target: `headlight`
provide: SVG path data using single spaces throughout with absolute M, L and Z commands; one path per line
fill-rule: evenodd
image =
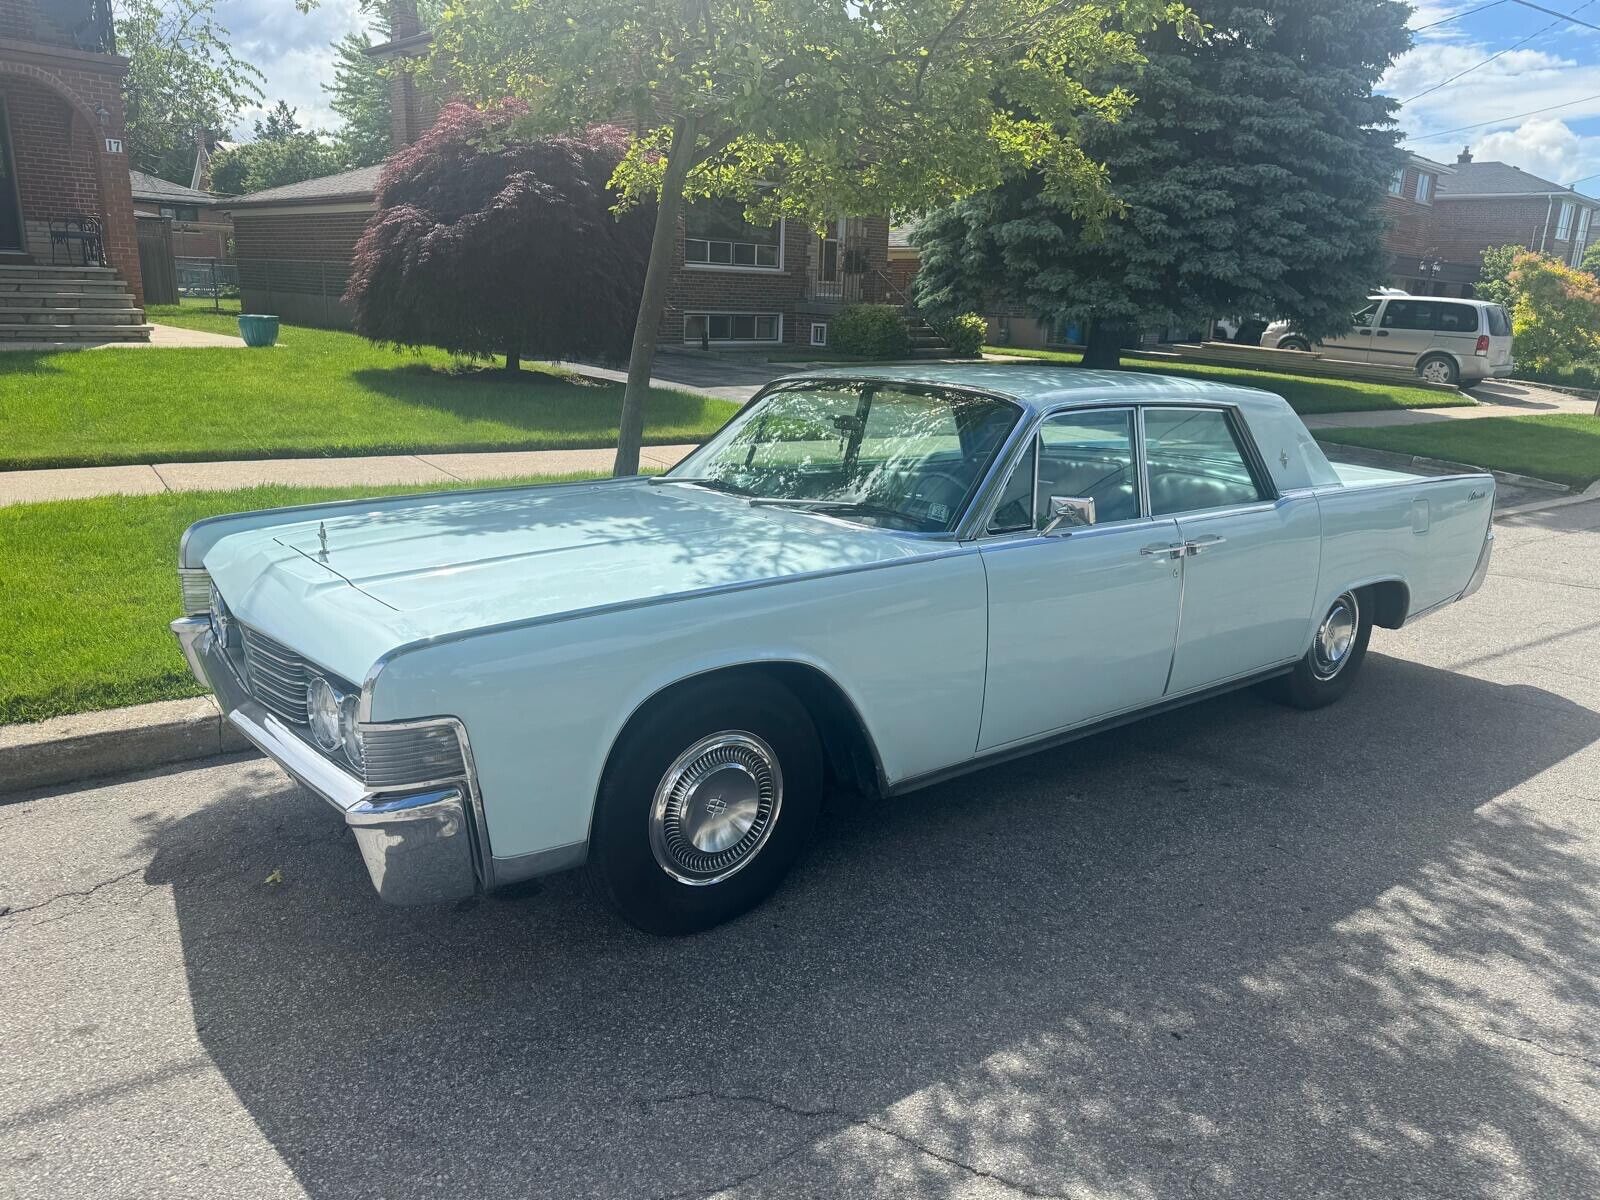
M 357 698 L 353 696 L 346 696 L 342 705 L 341 718 L 341 730 L 343 737 L 345 755 L 357 772 L 362 773 L 364 766 L 364 750 L 360 728 L 357 719 Z
M 306 702 L 308 722 L 313 738 L 318 747 L 329 753 L 337 751 L 344 743 L 344 697 L 327 679 L 316 675 L 308 685 Z

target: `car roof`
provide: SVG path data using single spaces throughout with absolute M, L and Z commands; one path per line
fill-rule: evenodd
M 1034 412 L 1066 403 L 1113 406 L 1136 402 L 1233 404 L 1244 407 L 1286 407 L 1285 400 L 1271 392 L 1210 381 L 1129 371 L 1092 370 L 1066 365 L 1020 362 L 1015 364 L 930 362 L 926 364 L 827 368 L 784 376 L 777 383 L 817 380 L 873 381 L 968 388 L 1007 397 Z
M 1498 306 L 1496 302 L 1486 301 L 1478 299 L 1461 297 L 1416 295 L 1408 293 L 1380 293 L 1370 295 L 1366 298 L 1373 301 L 1390 300 L 1420 300 L 1432 302 L 1444 302 L 1467 305 L 1482 308 Z

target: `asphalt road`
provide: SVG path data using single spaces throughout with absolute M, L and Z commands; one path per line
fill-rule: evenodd
M 1600 503 L 1503 523 L 1493 572 L 1479 596 L 1397 633 L 1379 633 L 1360 685 L 1335 708 L 1303 715 L 1243 693 L 889 803 L 835 802 L 815 852 L 771 904 L 738 923 L 688 941 L 655 941 L 618 926 L 569 875 L 517 896 L 437 911 L 385 909 L 372 895 L 351 840 L 323 807 L 258 759 L 143 777 L 0 805 L 0 1154 L 0 1194 L 23 1197 L 1116 1197 L 1595 1197 L 1600 1182 Z

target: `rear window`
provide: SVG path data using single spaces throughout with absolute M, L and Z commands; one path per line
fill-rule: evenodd
M 1487 308 L 1489 333 L 1493 336 L 1509 336 L 1511 332 L 1511 322 L 1503 306 L 1494 305 Z
M 1438 303 L 1435 307 L 1435 327 L 1439 332 L 1476 334 L 1478 330 L 1478 311 L 1474 306 L 1462 304 Z

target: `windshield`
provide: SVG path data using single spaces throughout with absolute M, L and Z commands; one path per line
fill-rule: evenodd
M 952 529 L 1022 412 L 1010 401 L 932 388 L 865 380 L 788 385 L 769 394 L 661 480 L 693 480 L 760 502 L 814 510 L 869 523 L 923 532 L 944 532 Z

